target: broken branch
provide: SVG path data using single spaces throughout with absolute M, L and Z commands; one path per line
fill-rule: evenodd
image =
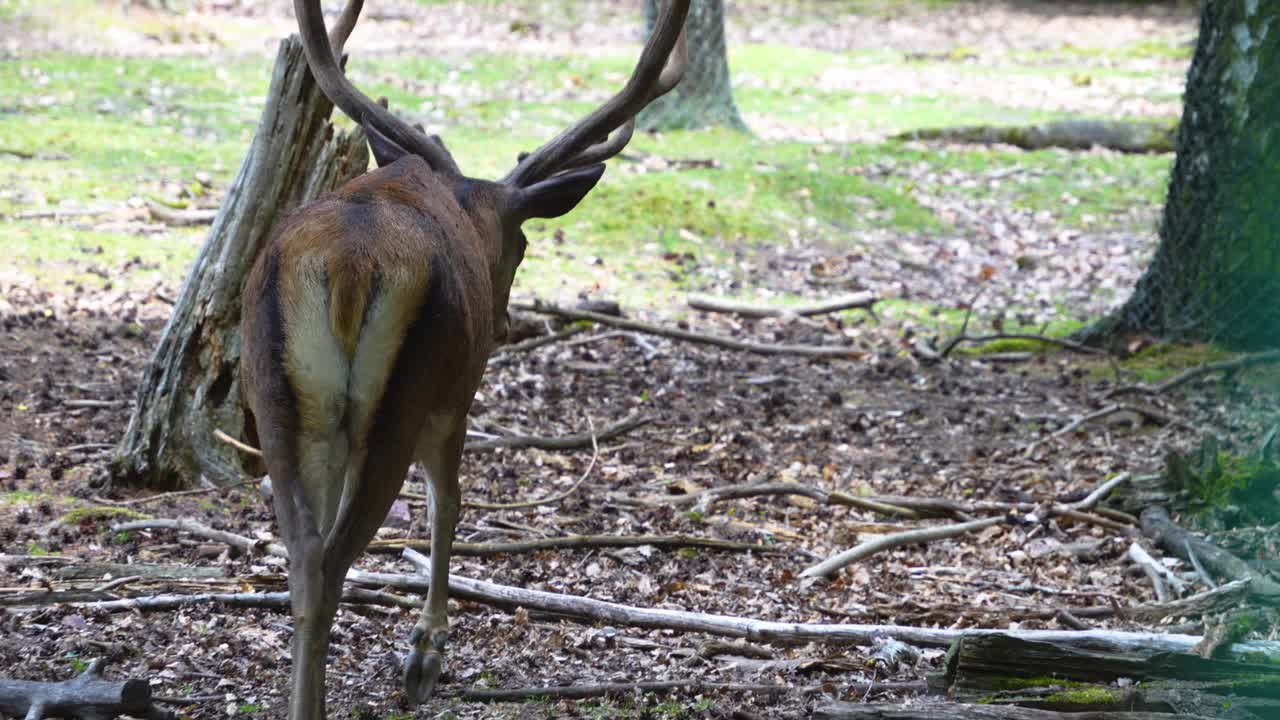
M 853 563 L 882 551 L 908 545 L 921 544 L 954 537 L 985 529 L 1005 522 L 1003 517 L 991 517 L 958 524 L 916 529 L 877 537 L 869 540 L 807 568 L 801 573 L 801 577 L 825 577 Z
M 862 355 L 855 347 L 798 345 L 770 345 L 738 340 L 721 336 L 699 333 L 585 311 L 568 309 L 540 302 L 529 304 L 512 302 L 510 306 L 517 309 L 559 316 L 576 320 L 584 320 L 674 339 L 712 345 L 729 349 L 767 355 L 795 355 L 819 358 L 854 358 Z
M 749 318 L 779 317 L 788 315 L 807 316 L 827 314 L 855 308 L 870 309 L 880 299 L 875 293 L 863 292 L 811 304 L 777 307 L 764 306 L 738 302 L 703 294 L 692 294 L 688 296 L 687 303 L 691 308 L 707 312 L 729 313 Z

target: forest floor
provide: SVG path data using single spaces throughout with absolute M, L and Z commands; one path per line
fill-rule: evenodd
M 649 158 L 719 157 L 721 174 L 758 172 L 761 192 L 790 218 L 715 215 L 705 226 L 642 231 L 623 259 L 565 245 L 534 258 L 516 293 L 558 300 L 612 297 L 639 318 L 765 343 L 846 344 L 850 355 L 837 361 L 754 355 L 601 328 L 494 363 L 475 404 L 473 429 L 486 434 L 564 435 L 602 428 L 638 411 L 650 423 L 593 449 L 469 451 L 462 470 L 466 499 L 505 502 L 545 497 L 583 483 L 560 502 L 516 511 L 465 510 L 458 539 L 474 543 L 578 535 L 688 535 L 758 544 L 749 553 L 696 547 L 556 550 L 454 559 L 456 575 L 622 603 L 793 622 L 846 622 L 951 627 L 1058 627 L 1042 610 L 1133 605 L 1153 600 L 1150 584 L 1125 558 L 1132 538 L 1117 530 L 1052 517 L 1005 523 L 972 536 L 880 553 L 825 580 L 800 578 L 805 567 L 874 535 L 917 525 L 795 496 L 754 498 L 694 507 L 678 499 L 702 489 L 774 481 L 863 495 L 1037 503 L 1078 498 L 1117 473 L 1158 473 L 1169 450 L 1187 450 L 1211 432 L 1230 450 L 1249 450 L 1280 417 L 1276 372 L 1262 368 L 1223 383 L 1213 378 L 1133 401 L 1139 408 L 1056 432 L 1108 403 L 1106 391 L 1224 356 L 1214 349 L 1152 347 L 1115 362 L 1025 343 L 961 350 L 939 362 L 918 351 L 921 341 L 940 349 L 972 308 L 974 331 L 1016 327 L 1069 329 L 1120 301 L 1149 258 L 1167 158 L 879 143 L 885 134 L 911 125 L 904 115 L 883 126 L 856 114 L 907 102 L 918 118 L 966 117 L 949 93 L 1028 104 L 1021 121 L 1074 113 L 1174 117 L 1194 19 L 1186 12 L 1065 10 L 1052 17 L 1014 6 L 931 4 L 904 17 L 883 13 L 778 16 L 763 3 L 743 3 L 730 28 L 750 68 L 767 68 L 769 58 L 850 57 L 826 78 L 840 87 L 813 99 L 842 121 L 817 124 L 765 97 L 782 89 L 761 70 L 743 72 L 740 98 L 766 161 L 715 148 L 719 134 L 644 139 L 613 195 L 680 174 Z M 162 497 L 95 485 L 128 421 L 134 392 L 201 231 L 156 227 L 140 197 L 186 198 L 214 206 L 243 150 L 245 107 L 203 129 L 226 154 L 218 170 L 207 156 L 170 158 L 162 180 L 129 163 L 138 148 L 68 145 L 70 159 L 28 157 L 0 174 L 5 227 L 19 247 L 0 282 L 0 678 L 65 679 L 97 656 L 111 659 L 110 676 L 149 679 L 156 695 L 196 699 L 175 708 L 188 717 L 282 717 L 289 668 L 287 612 L 193 604 L 173 611 L 112 613 L 64 604 L 6 608 L 8 598 L 43 588 L 89 590 L 113 579 L 103 573 L 74 579 L 62 560 L 208 568 L 201 579 L 138 579 L 93 596 L 284 589 L 283 562 L 174 531 L 112 532 L 111 523 L 134 517 L 187 518 L 255 539 L 274 537 L 273 515 L 254 484 L 198 495 Z M 448 672 L 438 696 L 411 713 L 400 692 L 399 665 L 416 612 L 376 605 L 343 607 L 335 626 L 328 676 L 332 718 L 806 717 L 822 698 L 875 699 L 893 695 L 849 691 L 854 682 L 914 679 L 939 666 L 943 649 L 927 648 L 915 663 L 888 670 L 866 663 L 872 648 L 821 645 L 715 648 L 707 635 L 576 624 L 553 616 L 452 600 Z M 210 60 L 235 83 L 244 46 L 260 45 L 243 67 L 263 68 L 263 43 L 287 31 L 286 3 L 197 3 L 203 33 L 161 33 L 180 21 L 147 12 L 81 48 L 84 36 L 8 9 L 0 18 L 32 31 L 5 39 L 31 81 L 52 83 L 79 57 L 135 69 L 131 56 Z M 381 21 L 397 33 L 366 33 L 392 66 L 402 45 L 438 41 L 444 54 L 499 45 L 535 12 L 551 18 L 515 45 L 552 61 L 572 40 L 573 19 L 541 5 L 398 5 Z M 792 302 L 866 289 L 887 298 L 874 316 L 860 309 L 809 320 L 748 320 L 691 311 L 682 302 L 689 290 Z M 671 680 L 783 685 L 781 692 L 691 690 L 596 699 L 484 704 L 458 698 L 460 690 Z M 88 107 L 140 98 L 52 94 L 50 106 L 10 85 L 0 99 L 22 125 L 0 145 L 40 136 L 40 123 L 74 134 Z M 590 27 L 601 44 L 633 42 L 630 5 L 610 4 Z M 383 537 L 423 537 L 423 507 L 413 499 L 394 509 Z M 729 196 L 734 183 L 707 170 L 683 189 L 699 202 Z M 611 226 L 595 216 L 584 223 L 537 228 L 544 241 L 564 228 L 588 242 Z M 368 554 L 358 568 L 412 571 L 398 556 Z M 479 161 L 495 167 L 527 138 L 519 134 Z M 1010 57 L 1051 65 L 1049 74 L 1008 72 Z M 883 98 L 899 82 L 921 89 L 921 96 Z M 1096 620 L 1097 627 L 1147 630 L 1118 617 Z M 833 196 L 799 192 L 815 182 L 834 182 Z M 107 156 L 124 163 L 123 176 L 104 171 Z M 200 64 L 163 66 L 181 78 Z M 79 79 L 101 80 L 82 64 Z M 506 108 L 484 122 L 505 123 Z

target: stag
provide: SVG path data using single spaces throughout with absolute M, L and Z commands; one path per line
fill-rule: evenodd
M 530 218 L 554 218 L 571 211 L 598 182 L 609 159 L 626 147 L 637 112 L 677 84 L 688 61 L 683 31 L 689 0 L 668 0 L 625 88 L 597 109 L 518 162 L 502 180 L 491 181 L 466 177 L 438 137 L 426 135 L 356 89 L 341 71 L 340 51 L 360 12 L 361 0 L 351 0 L 329 36 L 318 0 L 295 0 L 295 11 L 309 67 L 326 97 L 364 129 L 378 167 L 289 215 L 256 260 L 244 291 L 241 329 L 243 390 L 252 429 L 273 482 L 273 506 L 290 555 L 288 577 L 293 626 L 290 720 L 325 718 L 325 660 L 345 574 L 375 533 L 401 488 L 410 463 L 418 460 L 430 478 L 432 522 L 428 596 L 403 667 L 403 686 L 412 705 L 428 699 L 440 678 L 448 636 L 447 594 L 450 551 L 460 507 L 459 473 L 467 416 L 491 350 L 506 334 L 509 292 L 528 243 L 520 225 Z

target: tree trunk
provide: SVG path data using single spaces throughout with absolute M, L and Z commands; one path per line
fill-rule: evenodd
M 217 428 L 233 436 L 244 434 L 244 416 L 239 394 L 238 365 L 240 350 L 238 331 L 242 285 L 260 249 L 284 213 L 366 171 L 368 160 L 363 133 L 336 134 L 328 120 L 332 107 L 310 76 L 300 41 L 292 36 L 281 43 L 259 129 L 177 300 L 175 307 L 140 383 L 132 417 L 111 465 L 111 481 L 167 491 L 183 486 L 201 475 L 218 484 L 242 477 L 242 459 L 238 452 L 213 437 Z
M 725 43 L 724 0 L 693 0 L 690 6 L 686 28 L 690 56 L 689 65 L 683 78 L 674 90 L 655 101 L 640 113 L 637 119 L 639 129 L 648 131 L 703 128 L 713 126 L 724 126 L 743 131 L 747 130 L 733 99 Z M 645 0 L 646 36 L 652 32 L 658 13 L 657 0 Z
M 1126 304 L 1083 334 L 1086 340 L 1097 344 L 1122 343 L 1127 335 L 1148 334 L 1170 339 L 1209 341 L 1242 348 L 1280 347 L 1280 219 L 1280 208 L 1271 197 L 1280 178 L 1280 133 L 1275 131 L 1276 109 L 1280 102 L 1280 62 L 1280 5 L 1252 0 L 1208 0 L 1203 4 L 1198 42 L 1187 79 L 1184 108 L 1156 255 Z

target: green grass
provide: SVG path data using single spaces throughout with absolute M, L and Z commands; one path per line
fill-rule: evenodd
M 732 132 L 713 130 L 638 136 L 608 171 L 598 190 L 567 218 L 527 223 L 531 249 L 517 285 L 524 294 L 563 294 L 598 288 L 628 302 L 646 302 L 698 286 L 696 269 L 800 238 L 807 244 L 839 250 L 853 248 L 868 230 L 918 238 L 952 229 L 920 200 L 943 194 L 1047 212 L 1066 227 L 1137 226 L 1150 220 L 1131 211 L 1161 203 L 1169 158 L 1047 152 L 1025 153 L 978 148 L 947 151 L 894 142 L 880 144 L 775 142 Z M 181 278 L 203 238 L 203 228 L 137 235 L 108 222 L 117 218 L 15 219 L 14 214 L 51 208 L 122 207 L 145 198 L 190 202 L 196 172 L 207 173 L 218 189 L 230 182 L 252 137 L 270 75 L 273 55 L 122 58 L 55 53 L 21 59 L 0 77 L 0 130 L 0 146 L 34 150 L 46 156 L 0 164 L 0 213 L 13 268 L 53 285 L 105 286 L 137 257 L 147 265 L 123 281 L 145 286 Z M 348 70 L 358 85 L 441 133 L 466 172 L 479 177 L 498 177 L 511 167 L 517 154 L 539 145 L 622 85 L 635 59 L 633 48 L 596 56 L 478 53 L 441 57 L 410 53 L 357 58 Z M 819 80 L 834 67 L 872 71 L 904 61 L 900 53 L 877 51 L 836 52 L 743 42 L 730 48 L 739 104 L 748 117 L 774 125 L 805 127 L 831 120 L 860 133 L 957 124 L 1037 122 L 1062 116 L 939 93 L 894 95 L 826 89 Z M 642 172 L 636 161 L 651 156 L 672 160 L 714 161 L 715 166 Z M 964 66 L 964 72 L 1061 74 L 1064 69 L 1012 62 L 1006 67 Z

